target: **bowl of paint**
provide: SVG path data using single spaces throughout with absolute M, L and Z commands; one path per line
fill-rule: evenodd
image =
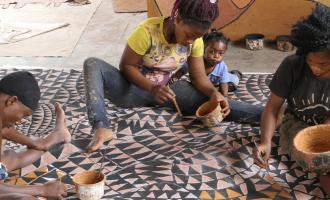
M 294 143 L 291 157 L 297 162 L 297 164 L 305 170 L 308 171 L 324 174 L 330 173 L 330 125 L 324 124 L 312 126 L 306 128 L 302 130 L 296 135 L 294 139 Z
M 197 109 L 196 114 L 197 118 L 201 120 L 204 126 L 208 127 L 212 127 L 217 125 L 224 119 L 221 107 L 219 103 L 213 103 L 209 101 L 208 101 L 204 103 Z
M 72 178 L 73 182 L 75 185 L 77 197 L 82 200 L 96 200 L 101 199 L 104 194 L 105 176 L 104 174 L 97 171 L 86 171 L 75 174 Z

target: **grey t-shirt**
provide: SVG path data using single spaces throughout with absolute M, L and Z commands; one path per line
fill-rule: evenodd
M 305 60 L 305 56 L 294 55 L 286 57 L 277 70 L 269 86 L 271 91 L 275 94 L 287 100 L 288 105 L 287 112 L 291 113 L 301 120 L 310 125 L 321 124 L 330 116 L 330 79 L 316 77 L 312 72 Z

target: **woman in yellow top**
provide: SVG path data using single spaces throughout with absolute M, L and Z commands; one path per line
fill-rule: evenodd
M 207 32 L 213 21 L 219 16 L 217 0 L 176 0 L 170 17 L 157 17 L 147 19 L 138 25 L 130 35 L 120 63 L 120 70 L 103 61 L 96 58 L 88 58 L 84 64 L 84 77 L 86 93 L 86 101 L 89 120 L 95 131 L 94 137 L 87 149 L 88 153 L 100 148 L 104 142 L 113 138 L 113 133 L 109 126 L 110 124 L 106 116 L 104 97 L 108 98 L 114 104 L 124 107 L 135 107 L 161 105 L 173 107 L 171 100 L 175 97 L 184 114 L 193 114 L 201 104 L 208 100 L 220 103 L 226 117 L 230 111 L 227 99 L 217 91 L 206 75 L 203 60 L 203 42 L 201 37 Z M 231 113 L 227 118 L 237 121 L 255 123 L 259 122 L 262 108 L 239 102 L 230 101 Z M 191 83 L 184 81 L 176 81 L 180 67 L 188 61 Z

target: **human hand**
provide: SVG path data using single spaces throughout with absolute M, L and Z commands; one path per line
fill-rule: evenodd
M 254 163 L 263 168 L 266 168 L 267 170 L 268 164 L 268 160 L 270 155 L 271 149 L 271 143 L 267 144 L 263 144 L 263 143 L 258 146 L 256 146 L 253 150 Z
M 220 105 L 224 118 L 229 115 L 230 111 L 229 105 L 227 99 L 228 98 L 226 98 L 220 93 L 216 91 L 217 92 L 213 92 L 210 98 L 210 101 L 213 105 L 213 103 L 217 104 L 221 104 Z
M 162 85 L 153 85 L 151 91 L 151 93 L 155 99 L 158 103 L 162 104 L 176 97 L 174 93 L 169 87 Z
M 45 186 L 43 187 L 44 191 L 42 196 L 45 197 L 53 199 L 61 199 L 67 195 L 67 189 L 64 183 L 63 183 L 59 181 L 50 181 L 52 182 L 48 182 L 42 186 Z

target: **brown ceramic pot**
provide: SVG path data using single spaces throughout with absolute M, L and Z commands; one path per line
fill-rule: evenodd
M 330 172 L 330 125 L 317 125 L 315 126 L 308 127 L 302 130 L 295 136 L 294 141 L 294 146 L 292 154 L 292 158 L 296 161 L 299 166 L 308 171 L 320 173 L 324 174 Z
M 197 119 L 198 117 L 206 127 L 212 127 L 218 125 L 223 119 L 223 114 L 221 111 L 221 109 L 220 104 L 213 104 L 209 101 L 206 102 L 200 106 L 196 112 Z
M 104 190 L 105 178 L 104 174 L 96 171 L 87 171 L 79 173 L 75 174 L 72 179 L 75 185 L 78 198 L 82 200 L 96 200 L 101 199 L 104 194 Z

